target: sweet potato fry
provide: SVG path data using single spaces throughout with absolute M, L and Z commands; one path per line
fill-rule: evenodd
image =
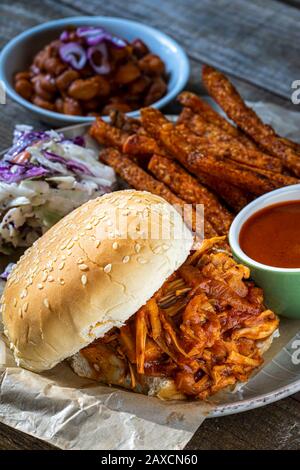
M 256 172 L 266 176 L 271 180 L 275 181 L 277 183 L 281 186 L 286 186 L 300 183 L 300 180 L 294 177 L 287 175 L 267 170 L 259 168 L 254 169 Z M 246 165 L 241 165 L 246 169 L 252 169 L 251 167 Z
M 222 179 L 215 176 L 203 173 L 198 173 L 197 178 L 201 183 L 211 189 L 236 213 L 240 211 L 244 207 L 255 197 L 239 188 L 228 183 Z
M 91 126 L 89 130 L 89 134 L 102 145 L 107 146 L 111 146 L 122 150 L 122 146 L 127 138 L 129 137 L 129 133 L 115 127 L 113 127 L 109 124 L 101 119 L 102 118 L 97 118 L 95 122 Z
M 140 134 L 133 134 L 128 137 L 124 143 L 122 149 L 124 153 L 132 155 L 148 155 L 157 154 L 165 156 L 171 158 L 166 152 L 156 141 L 156 140 L 149 136 Z
M 228 116 L 232 120 L 248 135 L 265 151 L 281 159 L 285 167 L 299 177 L 300 175 L 300 157 L 290 146 L 286 145 L 282 139 L 276 135 L 275 131 L 270 126 L 263 123 L 256 113 L 245 104 L 238 92 L 228 79 L 220 72 L 209 66 L 204 66 L 202 78 L 207 89 L 210 94 L 224 110 Z
M 100 160 L 114 168 L 117 174 L 126 181 L 129 185 L 138 190 L 143 190 L 151 192 L 162 197 L 171 204 L 176 206 L 179 208 L 183 208 L 186 203 L 167 188 L 163 183 L 156 180 L 137 165 L 129 158 L 125 155 L 122 155 L 118 150 L 111 148 L 106 148 L 100 154 Z M 205 236 L 206 237 L 216 236 L 216 232 L 208 220 L 205 220 L 204 228 Z M 187 224 L 196 232 L 197 231 L 196 218 L 196 211 L 192 211 L 191 220 L 186 220 Z M 197 235 L 201 237 L 201 233 Z
M 228 231 L 233 218 L 229 211 L 221 205 L 216 196 L 203 186 L 193 177 L 188 173 L 177 163 L 159 155 L 153 155 L 149 163 L 148 168 L 156 178 L 164 183 L 173 191 L 188 203 L 197 204 L 204 204 L 205 215 L 213 226 L 218 234 L 226 234 Z
M 242 144 L 249 148 L 257 148 L 255 143 L 244 134 L 237 128 L 229 122 L 222 116 L 215 111 L 207 102 L 203 100 L 198 96 L 190 92 L 184 91 L 176 98 L 183 106 L 191 109 L 194 113 L 199 114 L 208 122 L 215 125 L 224 130 L 227 134 L 232 136 L 239 140 Z M 179 121 L 184 119 L 184 116 L 181 116 Z
M 129 158 L 113 148 L 106 148 L 100 152 L 100 160 L 114 168 L 117 174 L 126 181 L 129 185 L 138 190 L 145 190 L 162 197 L 172 204 L 176 204 L 180 205 L 184 202 L 173 193 L 162 183 L 157 181 L 143 170 Z
M 228 158 L 237 162 L 246 164 L 250 166 L 278 172 L 282 172 L 282 164 L 279 158 L 273 157 L 255 149 L 245 147 L 240 141 L 233 137 L 229 136 L 226 132 L 214 125 L 209 123 L 200 115 L 195 114 L 190 110 L 186 108 L 182 114 L 185 114 L 185 120 L 176 127 L 183 130 L 188 129 L 200 137 L 198 141 L 199 147 L 203 146 L 210 153 L 214 155 Z
M 297 142 L 292 141 L 287 138 L 282 137 L 278 137 L 283 143 L 289 147 L 290 147 L 298 154 L 300 154 L 300 144 Z
M 114 110 L 109 114 L 111 126 L 115 127 L 130 134 L 132 134 L 138 132 L 141 126 L 141 121 L 138 119 L 128 117 L 127 115 L 122 112 L 117 110 Z
M 274 181 L 270 181 L 266 176 L 251 170 L 247 170 L 237 163 L 225 161 L 224 159 L 220 159 L 210 154 L 206 154 L 193 143 L 189 142 L 184 135 L 176 129 L 174 125 L 167 120 L 158 110 L 151 108 L 144 108 L 141 111 L 143 125 L 148 133 L 154 137 L 158 138 L 167 151 L 173 155 L 184 165 L 188 164 L 188 169 L 197 175 L 199 172 L 217 176 L 232 184 L 240 187 L 256 195 L 260 195 L 264 193 L 281 186 Z

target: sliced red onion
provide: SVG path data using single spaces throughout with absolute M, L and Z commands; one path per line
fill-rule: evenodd
M 87 56 L 85 51 L 83 47 L 78 44 L 74 42 L 71 42 L 64 44 L 60 47 L 59 52 L 62 61 L 70 65 L 76 70 L 81 70 L 85 65 L 87 60 Z
M 99 27 L 87 26 L 83 26 L 85 27 L 80 27 L 76 29 L 76 35 L 79 37 L 88 38 L 103 34 L 105 32 L 103 28 Z
M 69 32 L 65 30 L 65 31 L 62 32 L 60 36 L 60 40 L 63 42 L 67 42 L 68 41 L 70 37 Z
M 121 38 L 113 35 L 104 29 L 100 27 L 92 27 L 83 27 L 77 28 L 76 33 L 78 37 L 85 38 L 86 43 L 90 46 L 94 46 L 100 44 L 105 41 L 109 42 L 114 46 L 118 48 L 123 48 L 127 46 L 127 42 Z
M 109 63 L 108 52 L 107 48 L 104 42 L 95 46 L 90 47 L 87 51 L 87 54 L 90 65 L 97 74 L 102 75 L 108 74 L 111 70 L 111 67 Z M 102 64 L 98 65 L 94 62 L 93 56 L 96 52 L 100 52 L 102 57 L 101 63 Z

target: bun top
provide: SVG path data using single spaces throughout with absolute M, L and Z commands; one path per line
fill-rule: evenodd
M 163 199 L 148 192 L 127 190 L 110 193 L 88 202 L 65 217 L 38 240 L 27 250 L 11 273 L 5 288 L 1 303 L 5 331 L 18 364 L 31 370 L 38 371 L 49 369 L 103 335 L 113 327 L 121 327 L 161 286 L 164 282 L 186 259 L 192 247 L 193 239 L 191 232 L 186 228 L 181 217 L 172 206 Z

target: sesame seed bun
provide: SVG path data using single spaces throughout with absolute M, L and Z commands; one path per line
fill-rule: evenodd
M 19 365 L 34 371 L 43 371 L 70 357 L 114 327 L 121 327 L 161 286 L 164 282 L 186 259 L 192 247 L 193 240 L 191 232 L 185 226 L 180 215 L 164 199 L 146 192 L 127 190 L 108 194 L 84 204 L 59 222 L 28 249 L 17 264 L 9 278 L 1 301 L 5 333 Z

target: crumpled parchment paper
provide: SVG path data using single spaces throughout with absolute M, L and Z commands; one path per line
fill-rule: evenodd
M 126 450 L 132 449 L 173 450 L 183 449 L 205 418 L 224 397 L 216 397 L 211 403 L 195 402 L 168 402 L 101 385 L 91 381 L 77 377 L 64 362 L 50 371 L 39 375 L 17 367 L 7 346 L 0 338 L 0 421 L 17 429 L 46 441 L 63 449 Z M 300 113 L 289 111 L 272 104 L 254 103 L 252 105 L 265 121 L 272 124 L 278 132 L 299 141 Z M 266 363 L 270 362 L 287 342 L 292 339 L 299 329 L 300 322 L 291 322 L 284 320 L 284 333 L 280 339 L 275 339 L 271 348 L 267 354 Z M 236 394 L 241 395 L 242 391 L 240 386 Z

